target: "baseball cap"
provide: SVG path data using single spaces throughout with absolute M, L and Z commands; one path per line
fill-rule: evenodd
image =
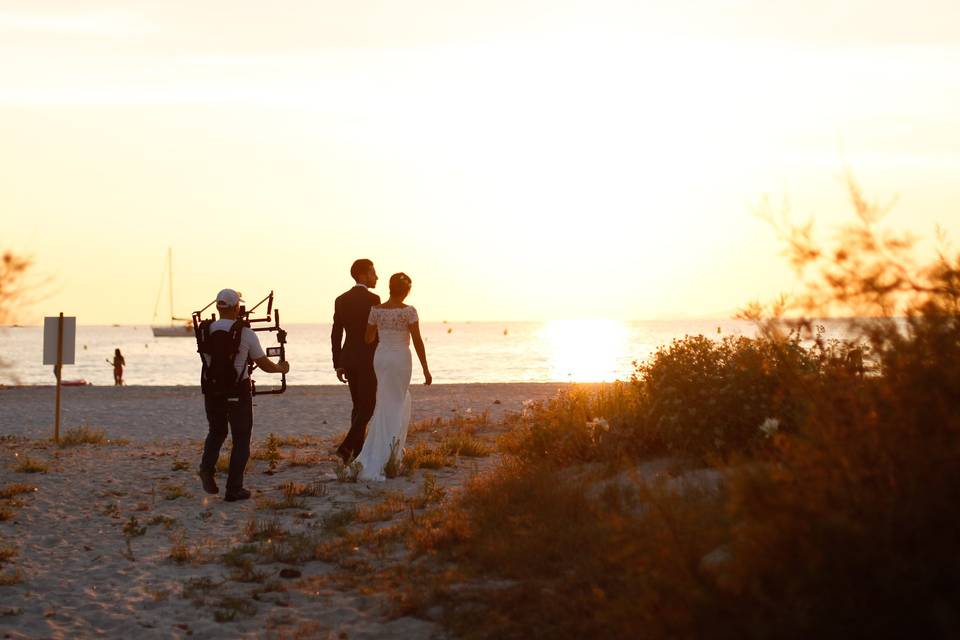
M 235 306 L 239 303 L 244 301 L 240 298 L 240 293 L 232 289 L 223 289 L 217 294 L 216 301 L 217 306 L 226 308 Z

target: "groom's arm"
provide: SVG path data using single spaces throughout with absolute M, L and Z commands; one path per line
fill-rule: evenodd
M 339 300 L 335 304 L 335 310 L 333 318 L 333 325 L 331 333 L 331 341 L 333 365 L 334 369 L 341 370 L 341 364 L 342 342 L 344 330 L 344 326 L 342 321 Z

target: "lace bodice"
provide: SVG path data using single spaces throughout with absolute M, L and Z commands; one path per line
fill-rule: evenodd
M 378 326 L 379 342 L 380 346 L 403 347 L 409 346 L 410 340 L 409 325 L 419 322 L 416 309 L 412 306 L 407 306 L 402 308 L 394 309 L 378 307 L 371 307 L 368 319 L 368 324 Z

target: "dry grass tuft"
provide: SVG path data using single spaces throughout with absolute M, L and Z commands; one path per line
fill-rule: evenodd
M 474 457 L 487 457 L 492 451 L 493 448 L 471 433 L 463 431 L 458 431 L 442 437 L 440 448 L 451 456 Z
M 156 515 L 149 519 L 146 524 L 149 526 L 153 526 L 160 525 L 169 530 L 178 524 L 178 520 L 170 516 L 162 515 Z
M 448 467 L 454 465 L 454 459 L 445 451 L 440 448 L 433 448 L 425 443 L 420 443 L 412 447 L 408 447 L 404 452 L 403 459 L 403 467 L 402 471 L 404 475 L 409 475 L 418 469 L 438 469 Z
M 174 542 L 168 554 L 170 559 L 179 564 L 197 564 L 202 563 L 206 558 L 203 549 L 200 545 L 189 546 L 185 541 L 183 533 L 174 535 Z
M 243 534 L 245 539 L 249 542 L 255 542 L 280 539 L 289 534 L 282 526 L 281 522 L 277 519 L 263 520 L 252 518 L 245 525 Z
M 395 478 L 400 476 L 402 452 L 400 448 L 399 440 L 395 438 L 391 444 L 389 457 L 383 469 L 384 476 L 389 479 Z
M 165 500 L 171 501 L 179 498 L 190 497 L 191 495 L 185 488 L 183 485 L 177 484 L 172 484 L 168 485 L 161 485 L 159 488 L 160 495 Z
M 5 586 L 13 586 L 19 584 L 23 582 L 23 574 L 18 570 L 10 574 L 0 574 L 0 587 Z
M 302 510 L 306 508 L 306 503 L 303 498 L 291 495 L 285 495 L 278 499 L 267 496 L 258 497 L 255 501 L 256 510 L 276 510 L 295 509 Z
M 33 486 L 22 483 L 13 483 L 0 487 L 0 499 L 8 500 L 13 498 L 18 495 L 33 493 L 37 489 Z
M 357 519 L 357 510 L 353 507 L 332 512 L 323 516 L 321 522 L 322 528 L 326 531 L 336 533 L 343 533 L 345 529 Z
M 14 471 L 20 473 L 47 473 L 49 469 L 49 465 L 43 461 L 34 459 L 26 454 L 19 458 L 13 468 Z
M 323 457 L 317 454 L 304 454 L 293 452 L 287 460 L 287 465 L 290 467 L 304 467 L 315 466 L 323 461 Z
M 310 446 L 317 446 L 323 443 L 322 439 L 314 436 L 302 435 L 285 435 L 283 436 L 275 436 L 276 445 L 280 447 L 306 448 Z
M 219 623 L 231 622 L 241 618 L 249 618 L 255 616 L 257 611 L 256 605 L 248 597 L 241 597 L 227 596 L 219 599 L 214 610 L 214 620 Z
M 61 436 L 59 444 L 61 448 L 83 445 L 87 444 L 97 446 L 101 446 L 108 443 L 105 430 L 86 426 L 80 426 L 68 430 Z
M 338 459 L 335 464 L 335 472 L 338 482 L 343 483 L 353 483 L 357 482 L 357 478 L 361 470 L 360 462 L 355 459 L 350 460 L 347 464 Z
M 285 497 L 323 497 L 327 495 L 328 491 L 325 483 L 318 481 L 308 484 L 299 483 L 291 481 L 282 484 L 280 488 Z
M 363 504 L 356 509 L 354 520 L 359 522 L 366 523 L 386 521 L 391 519 L 395 515 L 407 509 L 407 499 L 401 492 L 389 492 L 382 501 L 372 504 Z

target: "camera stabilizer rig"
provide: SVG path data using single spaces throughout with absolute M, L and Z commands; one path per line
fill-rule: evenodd
M 267 358 L 278 358 L 278 362 L 283 362 L 285 358 L 285 348 L 287 332 L 280 327 L 280 315 L 279 310 L 273 308 L 274 292 L 272 291 L 248 311 L 241 305 L 238 318 L 248 327 L 257 332 L 276 332 L 277 346 L 270 346 L 265 349 Z M 279 387 L 275 387 L 262 391 L 258 391 L 252 376 L 253 371 L 257 368 L 255 363 L 249 360 L 247 366 L 251 379 L 252 395 L 276 395 L 284 393 L 287 387 L 286 374 L 281 374 L 281 382 Z M 200 326 L 203 312 L 216 302 L 216 299 L 198 311 L 192 312 L 192 319 L 195 333 L 199 346 L 201 339 L 201 333 Z M 258 318 L 251 316 L 264 302 L 268 303 L 264 317 Z M 212 315 L 210 319 L 214 320 L 216 316 Z

